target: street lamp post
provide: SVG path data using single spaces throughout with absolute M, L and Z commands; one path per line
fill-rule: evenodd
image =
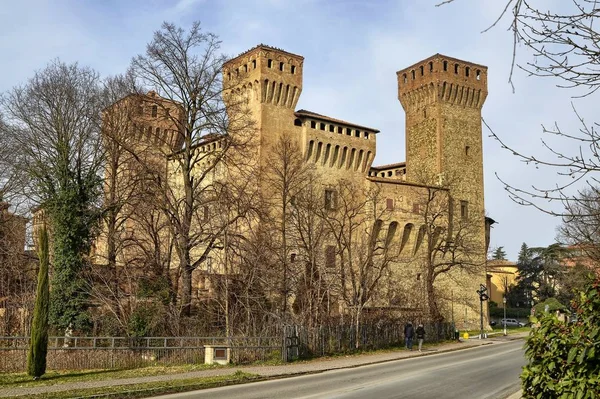
M 503 332 L 505 337 L 507 335 L 506 324 L 506 305 L 507 301 L 505 295 L 503 298 L 503 303 L 504 317 L 503 321 L 504 321 L 504 330 Z

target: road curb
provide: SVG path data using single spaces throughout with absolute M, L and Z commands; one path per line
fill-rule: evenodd
M 224 373 L 219 375 L 225 375 L 231 372 L 232 368 L 255 374 L 258 374 L 256 380 L 271 380 L 287 378 L 298 376 L 322 373 L 328 371 L 348 369 L 397 361 L 422 357 L 451 352 L 466 350 L 488 345 L 507 343 L 514 340 L 498 341 L 488 341 L 484 340 L 484 342 L 470 343 L 460 342 L 466 345 L 460 345 L 449 343 L 450 348 L 440 348 L 436 350 L 436 346 L 432 346 L 433 350 L 419 353 L 415 351 L 411 353 L 405 350 L 397 351 L 397 356 L 383 359 L 374 359 L 370 361 L 366 358 L 362 362 L 358 359 L 352 363 L 352 359 L 348 359 L 348 364 L 321 364 L 320 367 L 312 370 L 287 370 L 283 369 L 279 370 L 275 369 L 265 369 L 263 374 L 254 367 L 243 367 L 235 366 L 231 368 L 223 368 Z M 28 387 L 23 389 L 22 393 L 13 391 L 10 393 L 0 389 L 0 397 L 8 397 L 21 398 L 33 394 L 56 393 L 69 390 L 75 388 L 67 384 L 47 385 L 48 390 L 42 389 L 36 392 L 32 392 Z M 187 373 L 180 374 L 171 374 L 172 379 L 183 380 L 201 377 L 197 376 L 186 375 Z M 124 386 L 134 384 L 133 382 L 122 384 L 111 384 L 110 382 L 119 380 L 105 380 L 107 384 L 95 386 L 97 388 L 115 386 Z M 140 381 L 134 383 L 152 382 L 151 377 L 147 377 L 149 381 Z M 515 339 L 520 339 L 520 337 L 515 337 Z M 303 363 L 295 363 L 299 365 Z

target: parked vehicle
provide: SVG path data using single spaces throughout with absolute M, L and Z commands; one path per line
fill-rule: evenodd
M 525 324 L 515 319 L 511 319 L 507 318 L 508 319 L 501 319 L 499 324 L 502 326 L 513 327 L 523 327 L 526 325 Z

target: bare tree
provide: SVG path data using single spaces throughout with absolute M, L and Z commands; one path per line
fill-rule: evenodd
M 358 331 L 361 323 L 364 309 L 370 304 L 375 305 L 384 286 L 383 282 L 392 263 L 398 259 L 400 253 L 397 241 L 393 240 L 395 229 L 391 222 L 385 230 L 384 225 L 388 221 L 389 215 L 382 206 L 377 206 L 382 202 L 380 186 L 376 185 L 368 190 L 361 189 L 348 181 L 342 180 L 334 187 L 325 188 L 325 202 L 323 212 L 323 218 L 328 225 L 329 241 L 333 244 L 332 251 L 326 247 L 326 267 L 335 267 L 339 274 L 335 277 L 339 279 L 338 294 L 352 316 L 352 321 Z M 357 334 L 355 345 L 359 348 L 360 342 Z
M 238 155 L 248 143 L 253 124 L 244 99 L 234 95 L 224 98 L 235 82 L 222 82 L 221 68 L 226 58 L 218 53 L 220 42 L 214 34 L 202 32 L 199 22 L 195 22 L 188 32 L 169 23 L 164 23 L 147 47 L 145 55 L 139 55 L 132 60 L 131 70 L 141 85 L 152 89 L 159 95 L 146 99 L 152 102 L 157 112 L 166 115 L 174 125 L 180 149 L 170 156 L 170 182 L 176 181 L 176 185 L 167 183 L 167 176 L 155 176 L 162 195 L 161 207 L 169 219 L 175 245 L 182 285 L 180 291 L 182 315 L 190 315 L 192 292 L 192 272 L 205 262 L 214 248 L 218 246 L 226 226 L 234 222 L 241 215 L 236 214 L 223 225 L 215 226 L 216 219 L 206 218 L 206 209 L 210 210 L 218 201 L 219 189 L 213 183 L 214 174 L 226 173 L 244 179 L 245 174 Z
M 599 32 L 596 19 L 600 14 L 596 0 L 571 0 L 560 3 L 561 9 L 556 9 L 557 5 L 549 6 L 544 1 L 506 0 L 503 11 L 484 32 L 507 20 L 510 25 L 514 46 L 509 80 L 511 84 L 515 66 L 532 76 L 558 79 L 557 86 L 563 88 L 578 88 L 584 91 L 579 97 L 593 96 L 600 86 L 600 47 L 598 43 Z M 600 169 L 598 123 L 584 120 L 573 105 L 573 110 L 580 123 L 579 129 L 566 131 L 556 122 L 551 126 L 542 126 L 543 136 L 561 139 L 561 144 L 551 144 L 546 138 L 541 141 L 548 153 L 543 157 L 529 155 L 507 145 L 493 129 L 486 124 L 492 135 L 504 148 L 514 153 L 516 157 L 527 164 L 547 168 L 565 179 L 550 187 L 533 186 L 529 187 L 517 187 L 501 179 L 512 200 L 520 204 L 533 207 L 548 214 L 563 217 L 566 224 L 577 218 L 597 215 L 590 201 L 595 202 L 598 197 L 591 194 L 598 191 L 597 173 Z M 518 44 L 532 55 L 533 60 L 520 64 L 516 63 Z M 570 154 L 563 150 L 574 145 L 578 148 Z M 438 6 L 459 1 L 448 0 L 439 3 Z M 552 207 L 556 203 L 560 203 L 563 210 Z M 582 214 L 583 209 L 590 213 Z
M 422 265 L 424 290 L 430 319 L 434 321 L 442 321 L 444 317 L 440 307 L 440 300 L 449 298 L 442 297 L 449 290 L 440 290 L 437 286 L 441 279 L 450 279 L 455 284 L 460 285 L 461 276 L 467 274 L 482 273 L 485 267 L 485 251 L 480 234 L 484 216 L 474 211 L 463 209 L 452 198 L 448 187 L 452 186 L 452 177 L 448 175 L 444 186 L 430 186 L 416 187 L 414 191 L 418 211 L 416 222 L 418 227 L 414 249 L 415 256 L 414 260 Z M 422 248 L 423 258 L 417 253 Z M 457 208 L 460 212 L 455 215 Z
M 89 287 L 82 273 L 89 263 L 87 259 L 98 216 L 101 181 L 99 173 L 102 163 L 102 146 L 99 132 L 101 101 L 98 74 L 90 69 L 81 67 L 76 64 L 67 65 L 59 61 L 53 61 L 44 69 L 37 72 L 25 85 L 14 88 L 3 97 L 1 104 L 13 137 L 17 140 L 22 160 L 18 164 L 21 173 L 27 174 L 31 179 L 31 198 L 40 204 L 48 218 L 52 237 L 53 271 L 50 313 L 51 323 L 56 327 L 64 329 L 70 326 L 83 329 L 88 327 L 87 309 Z
M 285 320 L 289 307 L 289 299 L 292 294 L 296 271 L 291 269 L 293 261 L 292 254 L 297 252 L 296 231 L 292 222 L 297 197 L 306 187 L 310 171 L 308 166 L 303 158 L 302 153 L 297 143 L 293 138 L 286 135 L 281 137 L 274 145 L 270 154 L 271 161 L 265 169 L 265 182 L 270 189 L 269 196 L 264 198 L 267 208 L 264 213 L 263 221 L 274 234 L 271 235 L 270 246 L 275 264 L 274 276 L 275 286 L 279 287 L 280 306 L 278 311 Z

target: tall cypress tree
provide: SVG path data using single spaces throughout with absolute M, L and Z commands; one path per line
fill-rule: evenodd
M 48 279 L 49 257 L 48 233 L 45 224 L 40 231 L 38 247 L 39 266 L 37 292 L 31 331 L 31 337 L 29 345 L 28 360 L 28 374 L 36 379 L 45 374 L 48 343 L 48 324 L 49 302 L 49 284 Z

